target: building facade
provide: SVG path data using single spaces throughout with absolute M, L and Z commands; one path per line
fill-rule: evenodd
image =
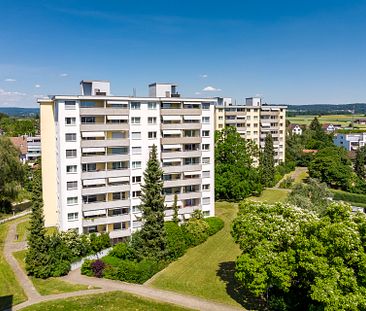
M 39 100 L 41 122 L 43 193 L 46 226 L 56 225 L 61 230 L 75 229 L 80 233 L 109 232 L 110 237 L 116 241 L 126 238 L 142 226 L 140 206 L 141 183 L 151 147 L 156 144 L 163 171 L 165 201 L 167 206 L 166 215 L 167 220 L 171 218 L 174 195 L 178 196 L 179 215 L 180 219 L 188 219 L 193 211 L 197 209 L 201 210 L 205 216 L 214 216 L 214 120 L 215 100 L 204 98 L 181 98 L 173 84 L 150 84 L 148 97 L 111 96 L 109 81 L 81 81 L 81 96 L 55 96 Z
M 345 148 L 348 151 L 355 151 L 361 147 L 365 146 L 366 144 L 366 132 L 362 133 L 357 133 L 343 134 L 339 133 L 334 136 L 333 141 L 336 146 Z
M 254 141 L 262 150 L 264 148 L 265 138 L 268 133 L 272 135 L 274 144 L 275 154 L 275 162 L 278 164 L 285 161 L 286 129 L 286 106 L 271 106 L 262 104 L 262 99 L 257 97 L 247 98 L 244 104 L 235 104 L 228 98 L 217 98 L 215 125 L 216 130 L 220 130 L 226 126 L 235 126 L 239 134 L 245 139 Z

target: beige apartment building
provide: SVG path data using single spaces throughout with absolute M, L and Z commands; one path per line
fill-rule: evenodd
M 165 201 L 167 208 L 165 215 L 167 220 L 171 219 L 173 212 L 171 208 L 176 193 L 178 197 L 179 217 L 183 220 L 188 219 L 194 210 L 201 210 L 205 216 L 214 216 L 214 112 L 216 99 L 202 98 L 182 98 L 172 83 L 156 83 L 149 85 L 149 97 L 111 96 L 109 81 L 81 81 L 81 95 L 57 95 L 39 100 L 41 121 L 43 196 L 46 226 L 55 226 L 64 231 L 72 229 L 80 233 L 107 232 L 115 242 L 125 239 L 142 226 L 140 206 L 141 185 L 151 146 L 156 144 L 163 171 Z
M 263 104 L 261 98 L 258 97 L 246 98 L 244 105 L 233 103 L 231 98 L 217 98 L 217 103 L 215 109 L 215 129 L 220 130 L 227 126 L 235 126 L 240 135 L 245 139 L 254 141 L 262 149 L 264 148 L 265 138 L 268 133 L 272 135 L 274 143 L 276 165 L 285 161 L 286 129 L 286 106 L 274 106 Z

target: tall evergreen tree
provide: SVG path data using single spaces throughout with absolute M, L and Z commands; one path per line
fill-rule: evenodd
M 141 204 L 142 218 L 144 223 L 143 227 L 136 236 L 136 239 L 132 239 L 133 246 L 138 254 L 138 258 L 146 257 L 162 259 L 166 256 L 166 234 L 164 224 L 164 213 L 165 207 L 164 203 L 165 199 L 162 193 L 163 187 L 162 177 L 163 173 L 157 156 L 157 149 L 155 145 L 153 145 L 144 175 L 144 182 L 142 186 Z
M 357 175 L 359 177 L 363 179 L 366 179 L 366 146 L 363 146 L 358 149 L 356 153 L 355 166 L 354 168 Z
M 260 158 L 260 162 L 261 180 L 263 185 L 269 187 L 269 186 L 273 186 L 275 178 L 274 152 L 273 141 L 272 135 L 268 133 L 266 136 L 265 141 L 265 146 Z
M 28 237 L 28 249 L 25 260 L 26 264 L 26 269 L 30 275 L 34 275 L 38 277 L 42 277 L 47 273 L 43 272 L 47 265 L 48 259 L 47 252 L 48 254 L 48 246 L 44 222 L 42 195 L 41 170 L 36 170 L 33 175 L 32 186 L 32 199 L 31 197 L 32 204 L 31 208 L 32 212 L 30 221 L 30 225 Z
M 176 193 L 174 196 L 174 200 L 172 208 L 173 210 L 173 222 L 177 224 L 179 223 L 178 212 L 177 195 Z
M 317 117 L 314 117 L 314 118 L 310 124 L 309 129 L 313 131 L 318 132 L 322 131 L 322 128 L 320 123 Z

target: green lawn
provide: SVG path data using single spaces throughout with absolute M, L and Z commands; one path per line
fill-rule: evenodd
M 156 301 L 141 298 L 137 296 L 121 292 L 109 292 L 111 293 L 89 295 L 76 297 L 60 300 L 56 300 L 42 303 L 27 307 L 23 311 L 42 311 L 46 310 L 59 311 L 59 310 L 66 311 L 87 310 L 89 311 L 98 310 L 118 311 L 116 310 L 131 311 L 179 311 L 190 310 L 190 309 L 179 307 L 171 304 L 155 302 Z
M 250 197 L 251 200 L 263 202 L 274 203 L 279 202 L 283 202 L 287 197 L 289 190 L 285 189 L 265 189 L 259 197 Z
M 41 295 L 47 295 L 56 294 L 75 291 L 84 290 L 88 289 L 88 286 L 84 285 L 74 284 L 70 283 L 58 278 L 38 279 L 40 278 L 30 277 L 30 279 L 37 290 Z M 24 259 L 26 250 L 23 250 L 12 254 L 18 261 L 21 267 L 25 270 L 25 266 Z
M 30 224 L 30 220 L 29 219 L 25 221 L 18 224 L 16 230 L 16 231 L 18 235 L 18 240 L 16 241 L 22 242 L 20 241 L 25 241 L 28 233 L 28 229 Z M 46 234 L 50 235 L 58 231 L 56 227 L 47 227 L 46 230 Z
M 210 238 L 204 243 L 196 247 L 189 249 L 185 255 L 169 265 L 166 269 L 162 271 L 149 281 L 149 285 L 155 287 L 180 292 L 237 306 L 241 305 L 235 300 L 236 296 L 235 290 L 233 287 L 233 274 L 234 262 L 240 253 L 239 247 L 234 242 L 230 234 L 231 222 L 237 214 L 237 205 L 232 203 L 218 202 L 216 205 L 216 214 L 225 221 L 225 225 L 223 229 Z
M 355 119 L 364 117 L 364 115 L 362 114 L 356 114 L 354 115 L 329 115 L 317 116 L 319 121 L 321 124 L 326 123 L 340 124 L 343 126 L 347 126 L 351 123 L 352 119 Z M 309 125 L 315 116 L 316 115 L 298 115 L 300 116 L 292 117 L 288 117 L 288 120 L 293 124 L 305 124 Z
M 11 268 L 4 258 L 3 252 L 4 244 L 8 230 L 10 224 L 14 222 L 20 220 L 18 219 L 11 222 L 8 222 L 0 225 L 0 311 L 12 305 L 18 304 L 26 300 L 27 298 L 22 288 L 18 282 Z M 27 217 L 25 215 L 24 219 Z

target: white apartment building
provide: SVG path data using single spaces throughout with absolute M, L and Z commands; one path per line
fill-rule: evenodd
M 61 230 L 76 229 L 79 233 L 108 232 L 113 241 L 120 241 L 142 227 L 140 205 L 141 184 L 143 180 L 143 175 L 152 145 L 156 144 L 164 175 L 164 190 L 166 205 L 166 220 L 171 219 L 174 194 L 178 194 L 179 215 L 181 219 L 188 219 L 194 210 L 199 209 L 206 216 L 214 216 L 214 110 L 216 99 L 198 98 L 181 98 L 173 84 L 156 83 L 149 85 L 149 97 L 111 96 L 110 85 L 108 81 L 81 81 L 81 95 L 75 96 L 58 95 L 38 100 L 40 107 L 42 147 L 43 196 L 46 226 L 57 226 Z
M 272 106 L 263 104 L 261 98 L 257 97 L 250 98 L 247 98 L 244 104 L 234 104 L 230 98 L 217 98 L 215 125 L 216 130 L 220 130 L 227 126 L 235 126 L 240 135 L 245 139 L 254 141 L 262 149 L 264 148 L 265 138 L 268 133 L 272 135 L 274 143 L 275 155 L 275 162 L 278 164 L 285 161 L 286 129 L 286 106 Z
M 333 141 L 336 146 L 345 148 L 348 151 L 355 151 L 361 147 L 365 146 L 366 144 L 366 132 L 362 133 L 355 133 L 345 134 L 339 133 L 334 136 Z

